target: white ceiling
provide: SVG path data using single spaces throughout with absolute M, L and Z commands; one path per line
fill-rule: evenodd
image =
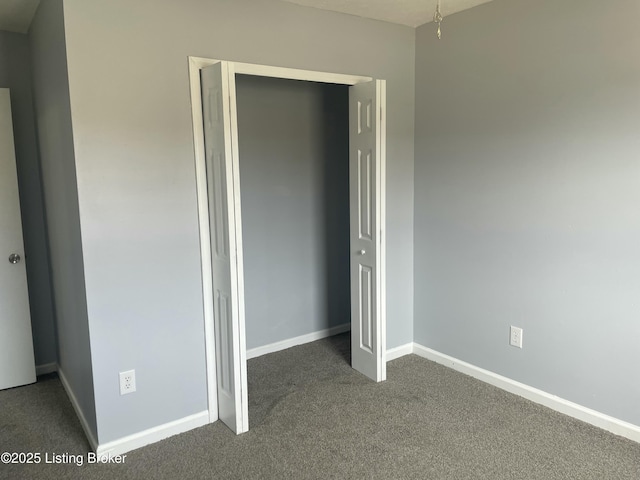
M 282 0 L 288 2 L 311 7 L 339 12 L 415 27 L 433 21 L 437 0 Z M 492 0 L 440 0 L 441 15 L 446 16 L 487 2 Z
M 0 0 L 0 30 L 21 33 L 27 33 L 32 19 L 39 4 L 40 0 Z
M 282 0 L 288 2 L 310 7 L 339 12 L 415 27 L 432 21 L 436 6 L 437 0 Z M 0 30 L 22 33 L 27 33 L 32 19 L 40 0 L 0 0 Z M 485 3 L 491 0 L 440 0 L 442 16 L 446 16 Z

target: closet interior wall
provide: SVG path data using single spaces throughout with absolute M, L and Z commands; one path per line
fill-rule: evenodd
M 349 172 L 348 86 L 242 75 L 236 75 L 244 265 L 247 350 L 350 323 L 349 249 Z

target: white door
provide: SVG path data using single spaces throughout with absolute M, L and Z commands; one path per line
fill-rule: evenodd
M 244 310 L 238 299 L 242 297 L 241 264 L 240 234 L 239 206 L 235 202 L 234 191 L 237 187 L 237 162 L 233 162 L 237 154 L 237 126 L 235 96 L 235 76 L 232 66 L 226 62 L 219 62 L 201 70 L 205 150 L 211 248 L 214 310 L 215 350 L 219 418 L 236 433 L 242 433 L 248 430 L 248 408 L 244 322 Z
M 0 89 L 0 389 L 4 389 L 36 382 L 33 346 L 26 274 L 20 209 L 17 179 L 12 121 L 9 89 Z
M 352 367 L 375 381 L 384 381 L 386 377 L 385 284 L 383 286 L 385 258 L 385 251 L 383 242 L 385 174 L 385 83 L 382 79 L 355 85 L 349 88 L 350 142 L 350 191 L 351 307 Z

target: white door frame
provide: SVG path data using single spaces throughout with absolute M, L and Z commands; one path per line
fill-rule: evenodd
M 205 332 L 205 345 L 209 420 L 211 424 L 218 420 L 217 384 L 215 358 L 213 292 L 207 184 L 200 71 L 204 67 L 217 63 L 223 60 L 188 56 L 196 174 L 196 187 L 200 236 L 201 262 Z M 235 62 L 228 62 L 236 73 L 259 76 L 347 85 L 353 85 L 374 81 L 372 77 L 323 72 Z M 386 270 L 385 266 L 386 238 L 385 198 L 386 194 L 386 163 L 384 149 L 378 154 L 379 170 L 381 177 L 380 200 L 382 207 L 380 216 L 381 246 L 381 263 L 380 267 L 381 293 L 379 318 L 382 346 L 382 362 L 386 364 Z M 236 268 L 239 286 L 238 293 L 242 368 L 246 368 L 246 347 L 243 278 L 243 260 L 241 242 L 238 247 Z M 234 201 L 237 213 L 236 222 L 236 238 L 241 239 L 240 195 L 239 172 L 239 159 L 236 136 L 233 147 Z M 231 105 L 232 117 L 237 114 L 235 105 Z M 387 129 L 383 119 L 382 128 Z M 248 405 L 242 410 L 247 411 Z

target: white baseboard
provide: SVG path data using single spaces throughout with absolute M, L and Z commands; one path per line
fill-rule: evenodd
M 71 387 L 70 386 L 62 370 L 58 364 L 56 370 L 63 386 L 80 422 L 83 429 L 92 449 L 96 451 L 98 444 L 94 435 L 90 428 L 88 423 Z
M 57 363 L 53 362 L 51 363 L 44 364 L 38 365 L 36 367 L 36 376 L 38 376 L 56 372 L 58 369 Z
M 557 411 L 618 435 L 640 443 L 640 426 L 629 423 L 564 399 L 527 385 L 457 359 L 418 344 L 413 343 L 413 353 L 427 359 L 473 377 L 477 379 Z
M 195 414 L 130 435 L 117 440 L 98 445 L 96 452 L 97 455 L 110 455 L 112 456 L 121 455 L 132 450 L 163 440 L 171 436 L 185 432 L 205 425 L 209 423 L 209 411 L 204 411 Z
M 413 344 L 412 342 L 396 347 L 387 350 L 386 354 L 386 358 L 387 362 L 391 361 L 409 354 L 413 353 Z
M 247 359 L 257 358 L 257 357 L 307 343 L 349 331 L 351 328 L 351 323 L 346 323 L 341 325 L 304 335 L 247 350 Z M 412 342 L 387 350 L 386 355 L 387 362 L 403 356 L 413 353 L 413 344 Z
M 352 328 L 350 322 L 337 326 L 289 339 L 258 347 L 247 350 L 247 359 L 255 358 L 267 354 L 272 353 L 296 346 L 315 341 L 324 338 L 346 332 Z

